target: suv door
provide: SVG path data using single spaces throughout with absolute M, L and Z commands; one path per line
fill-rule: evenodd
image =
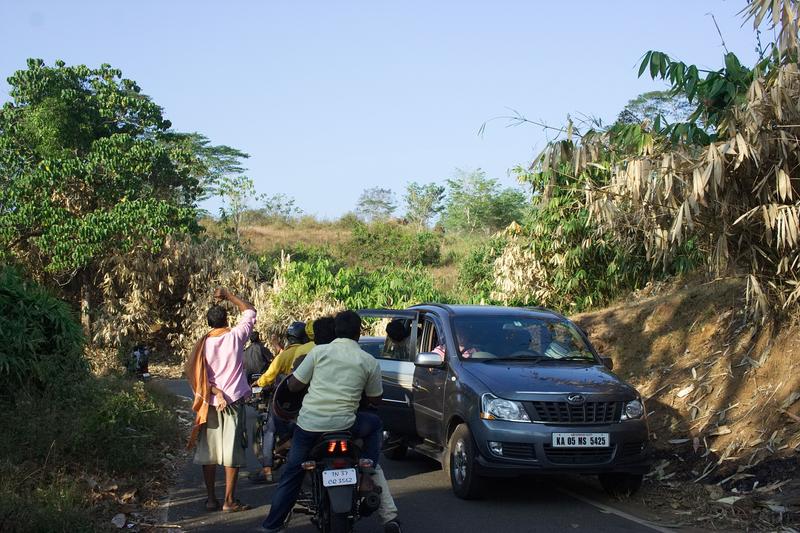
M 418 345 L 419 353 L 430 352 L 441 353 L 443 363 L 442 367 L 415 367 L 413 383 L 413 404 L 416 421 L 416 428 L 419 436 L 442 445 L 442 434 L 445 387 L 448 374 L 448 369 L 446 365 L 446 342 L 444 336 L 444 330 L 438 318 L 430 314 L 425 314 L 421 320 L 422 330 Z
M 383 348 L 376 358 L 381 368 L 383 391 L 383 400 L 377 409 L 384 426 L 384 430 L 397 435 L 414 436 L 416 432 L 415 416 L 412 406 L 412 386 L 415 370 L 414 361 L 416 354 L 418 331 L 418 312 L 405 310 L 375 309 L 364 309 L 356 312 L 363 318 L 395 319 L 403 321 L 410 329 L 408 337 L 399 343 L 386 336 Z

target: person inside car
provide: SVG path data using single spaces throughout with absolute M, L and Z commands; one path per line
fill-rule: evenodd
M 459 351 L 464 358 L 470 358 L 477 350 L 473 345 L 471 340 L 470 329 L 463 328 L 458 330 L 457 329 L 456 338 L 459 344 Z M 434 341 L 438 343 L 432 351 L 441 357 L 444 362 L 446 355 L 446 347 L 444 343 L 444 338 L 440 341 Z
M 344 311 L 337 314 L 334 321 L 337 338 L 329 344 L 315 347 L 287 381 L 288 388 L 296 392 L 308 387 L 298 418 L 288 459 L 276 491 L 272 499 L 270 511 L 262 525 L 267 532 L 276 532 L 283 528 L 286 518 L 294 506 L 305 473 L 300 465 L 307 459 L 312 448 L 322 433 L 349 430 L 352 435 L 364 440 L 364 457 L 371 459 L 376 467 L 373 481 L 382 488 L 380 513 L 386 532 L 399 532 L 400 528 L 395 507 L 382 471 L 378 465 L 382 436 L 382 424 L 378 415 L 358 410 L 363 392 L 372 404 L 379 404 L 382 394 L 381 372 L 377 360 L 358 346 L 362 320 L 354 311 Z
M 392 319 L 386 326 L 387 341 L 385 344 L 382 356 L 388 358 L 404 361 L 410 360 L 409 353 L 409 339 L 411 331 L 409 321 L 402 319 Z

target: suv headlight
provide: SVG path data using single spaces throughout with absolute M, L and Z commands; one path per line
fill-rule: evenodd
M 518 422 L 530 422 L 529 416 L 520 402 L 499 398 L 489 393 L 485 393 L 481 399 L 481 409 L 480 418 L 488 420 L 502 420 Z
M 644 406 L 641 400 L 637 399 L 627 402 L 623 403 L 622 413 L 620 419 L 620 421 L 641 419 L 644 415 Z

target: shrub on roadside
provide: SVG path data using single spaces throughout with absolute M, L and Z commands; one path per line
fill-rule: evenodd
M 344 257 L 357 257 L 359 263 L 375 267 L 392 266 L 423 265 L 434 265 L 439 263 L 441 256 L 441 237 L 431 231 L 420 231 L 404 227 L 394 222 L 386 221 L 378 221 L 367 224 L 362 222 L 353 225 L 351 238 L 342 247 Z
M 0 269 L 0 380 L 6 385 L 0 388 L 0 399 L 21 388 L 32 387 L 39 391 L 53 385 L 64 386 L 88 374 L 88 368 L 82 356 L 83 340 L 79 324 L 68 305 L 50 294 L 43 288 L 25 279 L 14 269 L 7 267 Z

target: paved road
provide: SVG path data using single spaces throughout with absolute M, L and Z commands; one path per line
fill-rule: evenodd
M 480 501 L 463 501 L 453 495 L 439 463 L 412 453 L 407 459 L 400 461 L 383 460 L 383 465 L 406 532 L 466 533 L 479 531 L 508 533 L 574 531 L 594 532 L 667 531 L 645 521 L 637 520 L 630 511 L 622 513 L 613 502 L 608 501 L 596 487 L 582 479 L 530 478 L 492 482 L 486 498 Z M 178 485 L 171 493 L 164 518 L 166 522 L 179 525 L 185 530 L 203 532 L 226 532 L 255 531 L 266 515 L 275 486 L 254 486 L 247 480 L 245 471 L 241 473 L 238 495 L 241 500 L 254 507 L 250 511 L 233 514 L 203 512 L 205 491 L 199 466 L 188 464 Z M 288 531 L 292 533 L 312 533 L 316 531 L 306 516 L 294 516 Z M 371 517 L 356 524 L 356 532 L 381 532 L 382 528 L 377 517 Z M 163 381 L 168 389 L 179 395 L 187 395 L 188 389 L 184 381 Z M 218 476 L 218 495 L 222 494 L 223 481 L 220 472 Z M 255 468 L 257 464 L 254 457 L 250 457 L 251 467 Z

